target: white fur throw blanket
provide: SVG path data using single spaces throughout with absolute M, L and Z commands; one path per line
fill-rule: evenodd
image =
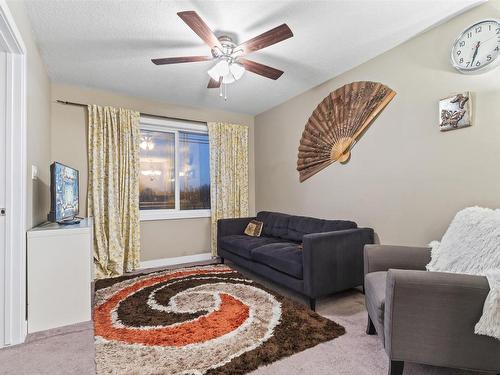
M 440 242 L 434 241 L 430 244 L 432 251 L 431 260 L 427 267 L 428 271 L 459 273 L 486 276 L 490 287 L 490 291 L 485 301 L 483 309 L 483 314 L 475 327 L 475 333 L 494 337 L 500 341 L 500 209 L 495 210 L 478 207 L 469 207 L 457 213 Z

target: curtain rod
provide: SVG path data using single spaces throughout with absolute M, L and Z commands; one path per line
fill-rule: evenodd
M 164 116 L 160 115 L 146 113 L 140 112 L 140 115 L 154 117 L 169 119 L 174 120 L 184 121 L 195 122 L 203 124 L 206 124 L 206 122 L 196 120 L 192 120 L 181 118 Z M 86 104 L 68 101 L 58 100 L 55 101 L 58 103 L 68 105 L 78 106 L 87 108 L 89 106 Z

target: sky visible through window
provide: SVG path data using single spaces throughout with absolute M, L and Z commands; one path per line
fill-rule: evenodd
M 193 209 L 206 209 L 210 208 L 210 186 L 209 163 L 209 147 L 207 134 L 179 132 L 179 172 L 180 194 L 180 210 Z

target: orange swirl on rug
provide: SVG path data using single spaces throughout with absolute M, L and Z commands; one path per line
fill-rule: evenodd
M 219 308 L 211 313 L 192 321 L 185 322 L 172 327 L 153 328 L 149 329 L 123 328 L 113 327 L 112 312 L 120 302 L 139 290 L 143 288 L 174 279 L 199 274 L 199 271 L 185 271 L 167 275 L 145 279 L 119 291 L 103 304 L 94 310 L 94 322 L 95 334 L 109 340 L 115 340 L 135 344 L 166 346 L 182 346 L 190 344 L 199 343 L 222 336 L 241 326 L 249 316 L 249 307 L 228 294 L 220 293 L 221 303 Z M 221 270 L 206 270 L 202 273 L 221 273 Z

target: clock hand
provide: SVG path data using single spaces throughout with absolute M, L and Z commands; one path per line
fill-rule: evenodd
M 476 46 L 475 51 L 473 55 L 473 59 L 472 60 L 471 65 L 473 64 L 477 55 L 480 44 L 480 41 L 478 41 Z
M 485 40 L 483 40 L 483 44 L 488 41 L 494 38 L 498 38 L 498 35 L 495 35 Z

